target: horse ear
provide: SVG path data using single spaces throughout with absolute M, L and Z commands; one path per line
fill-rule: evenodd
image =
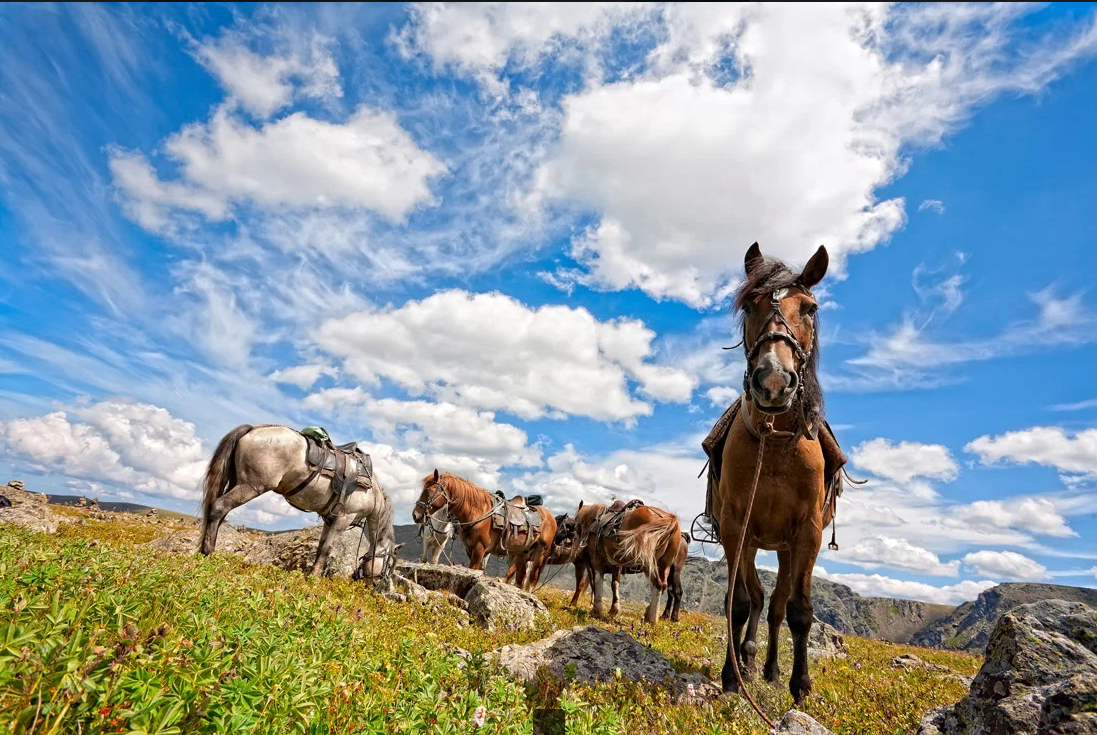
M 440 478 L 439 473 L 437 469 L 435 469 L 434 472 L 433 479 L 434 477 L 434 482 L 438 482 Z
M 821 245 L 805 266 L 799 278 L 800 282 L 805 288 L 810 289 L 821 281 L 825 275 L 829 264 L 829 256 L 825 247 Z
M 393 550 L 394 553 L 399 551 L 401 548 L 405 546 L 406 542 L 405 543 L 401 543 L 395 546 Z
M 744 260 L 745 272 L 748 276 L 751 272 L 764 263 L 764 257 L 761 252 L 759 244 L 755 241 L 747 251 Z
M 582 509 L 584 502 L 585 501 L 581 500 L 578 507 L 580 509 Z
M 567 519 L 567 515 L 568 514 L 564 513 L 563 514 L 559 514 L 554 517 L 558 524 Z

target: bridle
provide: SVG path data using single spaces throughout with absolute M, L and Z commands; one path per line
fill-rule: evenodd
M 472 521 L 460 522 L 453 517 L 450 507 L 453 501 L 444 483 L 440 479 L 433 483 L 431 494 L 426 501 L 420 500 L 416 502 L 415 509 L 423 509 L 424 515 L 424 521 L 438 510 L 445 509 L 448 523 L 452 524 L 455 529 L 459 529 L 477 524 L 490 517 L 506 502 L 496 497 L 491 508 L 487 513 Z M 433 507 L 440 495 L 446 502 L 438 508 Z
M 814 349 L 814 344 L 808 345 L 807 350 L 798 340 L 793 329 L 780 309 L 780 304 L 791 288 L 800 288 L 810 296 L 810 291 L 797 284 L 791 286 L 771 291 L 770 310 L 762 325 L 767 325 L 775 319 L 786 331 L 771 330 L 761 334 L 750 347 L 746 345 L 745 326 L 743 343 L 746 354 L 746 366 L 743 379 L 743 398 L 750 402 L 752 393 L 750 382 L 752 371 L 752 364 L 765 344 L 772 342 L 784 342 L 790 346 L 799 359 L 799 367 L 797 371 L 797 385 L 792 397 L 785 407 L 776 411 L 758 406 L 756 402 L 751 401 L 759 411 L 771 415 L 779 415 L 785 413 L 795 404 L 798 409 L 799 430 L 795 432 L 787 432 L 793 438 L 801 433 L 813 440 L 817 438 L 818 426 L 812 427 L 807 420 L 803 403 L 804 375 Z M 744 424 L 755 439 L 761 438 L 748 419 Z M 817 334 L 813 328 L 811 341 L 816 342 Z M 773 434 L 780 434 L 785 432 L 769 432 Z
M 373 524 L 369 523 L 367 518 L 363 518 L 352 525 L 362 525 L 362 536 L 359 540 L 357 555 L 368 526 L 370 538 L 370 549 L 369 554 L 358 559 L 359 563 L 352 576 L 352 580 L 359 581 L 367 579 L 375 582 L 379 580 L 383 581 L 389 579 L 392 575 L 398 556 L 399 545 L 394 544 L 381 554 L 377 553 L 376 531 Z M 374 562 L 378 557 L 382 557 L 382 568 L 379 574 L 368 573 L 363 570 L 368 569 L 372 572 Z

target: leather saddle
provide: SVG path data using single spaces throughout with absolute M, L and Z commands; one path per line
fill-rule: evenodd
M 301 491 L 319 475 L 330 478 L 332 496 L 319 514 L 324 518 L 337 509 L 337 515 L 341 513 L 347 495 L 361 487 L 365 489 L 372 487 L 373 469 L 371 456 L 359 449 L 356 441 L 337 446 L 333 443 L 325 430 L 320 427 L 309 427 L 300 432 L 307 442 L 306 461 L 312 471 L 308 479 L 296 488 L 284 496 L 288 498 Z
M 517 534 L 525 533 L 527 545 L 532 544 L 536 531 L 542 526 L 542 517 L 536 505 L 529 503 L 523 496 L 516 496 L 508 500 L 504 499 L 502 503 L 498 504 L 493 514 L 493 524 L 498 528 L 502 529 L 506 539 Z M 502 497 L 501 493 L 496 493 Z
M 623 521 L 630 511 L 645 504 L 641 499 L 633 499 L 628 502 L 618 499 L 600 513 L 591 530 L 591 541 L 596 544 L 601 538 L 610 537 L 616 539 Z

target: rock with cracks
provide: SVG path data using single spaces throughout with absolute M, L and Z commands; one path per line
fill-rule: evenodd
M 461 567 L 400 561 L 397 566 L 397 573 L 428 590 L 439 592 L 448 592 L 465 601 L 470 618 L 479 625 L 492 630 L 501 629 L 516 631 L 534 630 L 550 621 L 548 610 L 536 596 L 477 571 Z
M 62 523 L 68 522 L 67 518 L 54 513 L 49 507 L 47 497 L 41 494 L 25 491 L 23 481 L 13 480 L 0 489 L 0 493 L 10 501 L 10 506 L 0 508 L 0 523 L 15 525 L 39 532 L 50 534 L 56 533 L 58 526 Z
M 931 711 L 922 721 L 917 735 L 1068 735 L 1097 734 L 1097 610 L 1086 605 L 1058 600 L 1047 600 L 1015 608 L 1000 618 L 987 645 L 984 664 L 972 683 L 969 694 L 955 706 Z
M 197 552 L 200 544 L 200 530 L 196 528 L 176 531 L 167 534 L 151 541 L 146 545 L 174 553 L 188 554 Z M 220 529 L 215 552 L 246 557 L 256 543 L 254 539 L 225 523 Z
M 808 641 L 808 652 L 811 657 L 818 658 L 848 658 L 848 651 L 845 645 L 843 635 L 830 625 L 819 620 L 815 619 L 810 631 Z
M 292 531 L 271 534 L 258 541 L 244 556 L 249 563 L 271 565 L 287 570 L 310 571 L 315 561 L 323 526 L 318 525 Z M 358 565 L 358 559 L 369 552 L 370 547 L 368 529 L 364 539 L 361 528 L 352 528 L 334 535 L 330 554 L 323 573 L 327 576 L 350 578 Z
M 926 662 L 914 654 L 900 654 L 890 661 L 890 667 L 903 670 L 913 670 L 920 669 L 933 672 L 951 672 L 948 668 Z
M 790 710 L 777 724 L 776 733 L 784 733 L 790 735 L 834 735 L 832 731 L 821 725 L 807 714 L 797 710 Z
M 532 681 L 540 675 L 546 675 L 558 680 L 583 682 L 612 681 L 618 676 L 633 681 L 643 681 L 669 687 L 678 701 L 705 700 L 720 696 L 719 689 L 705 678 L 698 675 L 685 675 L 676 671 L 669 660 L 659 652 L 644 645 L 626 632 L 613 632 L 597 626 L 581 626 L 558 632 L 540 641 L 526 645 L 508 645 L 494 651 L 492 656 L 498 664 L 516 678 L 526 682 Z

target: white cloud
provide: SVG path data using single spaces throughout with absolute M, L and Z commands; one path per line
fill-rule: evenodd
M 308 364 L 282 369 L 271 373 L 268 377 L 275 382 L 294 385 L 305 391 L 323 376 L 334 377 L 340 373 L 337 369 L 327 365 L 319 364 Z
M 531 308 L 501 293 L 472 294 L 452 289 L 401 306 L 366 310 L 323 323 L 316 340 L 327 352 L 343 358 L 345 370 L 366 383 L 375 383 L 383 376 L 414 394 L 427 393 L 456 404 L 488 410 L 504 410 L 524 418 L 569 414 L 624 421 L 652 413 L 651 405 L 634 397 L 629 390 L 628 378 L 638 381 L 643 392 L 661 400 L 687 401 L 696 379 L 676 369 L 651 364 L 653 332 L 638 321 L 626 320 L 598 321 L 586 310 L 553 305 Z
M 863 538 L 856 544 L 847 549 L 843 548 L 840 555 L 834 558 L 870 569 L 884 566 L 924 575 L 958 577 L 960 564 L 959 560 L 942 563 L 937 554 L 915 545 L 904 539 L 899 539 L 876 536 Z
M 992 528 L 1012 528 L 1025 530 L 1036 534 L 1063 538 L 1078 536 L 1069 526 L 1054 502 L 1046 498 L 1036 498 L 1029 497 L 1005 500 L 978 501 L 955 508 L 955 515 L 960 519 L 977 526 Z
M 401 400 L 390 398 L 374 398 L 359 388 L 330 388 L 308 396 L 304 402 L 305 406 L 331 412 L 364 412 L 366 416 L 361 422 L 383 436 L 410 427 L 418 427 L 420 436 L 425 437 L 425 449 L 437 454 L 464 455 L 490 460 L 498 465 L 540 465 L 540 448 L 529 445 L 526 432 L 510 424 L 496 422 L 494 412 L 478 411 L 444 402 L 437 403 L 421 400 Z
M 904 441 L 894 445 L 884 438 L 877 438 L 857 446 L 853 453 L 853 461 L 859 467 L 876 475 L 902 483 L 906 483 L 918 477 L 950 481 L 956 478 L 958 467 L 947 448 L 941 445 L 930 445 Z
M 190 124 L 164 142 L 164 151 L 182 170 L 178 183 L 158 180 L 142 155 L 115 149 L 111 153 L 111 167 L 115 182 L 125 194 L 131 215 L 146 229 L 163 230 L 172 210 L 194 211 L 214 220 L 226 217 L 232 203 L 252 202 L 262 207 L 300 209 L 359 208 L 375 211 L 391 221 L 401 221 L 414 207 L 433 202 L 429 182 L 447 170 L 430 152 L 420 149 L 391 113 L 363 105 L 343 124 L 314 119 L 300 111 L 254 128 L 221 106 L 208 124 Z
M 664 41 L 650 52 L 648 68 L 621 81 L 588 84 L 583 91 L 566 97 L 559 147 L 537 177 L 534 199 L 570 201 L 601 216 L 599 224 L 574 240 L 572 254 L 586 271 L 562 277 L 605 289 L 639 288 L 657 299 L 676 299 L 698 307 L 710 305 L 739 276 L 742 250 L 756 239 L 772 255 L 802 261 L 821 243 L 828 244 L 834 270 L 841 272 L 845 255 L 867 250 L 888 239 L 906 220 L 903 199 L 878 200 L 875 192 L 905 172 L 904 150 L 911 144 L 933 144 L 994 95 L 1007 90 L 1034 91 L 1056 76 L 1066 63 L 1091 52 L 1097 41 L 1094 29 L 1017 55 L 1010 22 L 1018 11 L 995 6 L 957 8 L 813 5 L 700 8 L 691 5 L 669 6 L 639 27 Z M 530 43 L 487 25 L 484 30 L 498 43 Z
M 918 582 L 897 579 L 876 574 L 870 575 L 854 573 L 832 573 L 816 565 L 814 573 L 828 580 L 848 586 L 855 591 L 865 596 L 878 596 L 917 600 L 939 604 L 958 605 L 970 600 L 974 600 L 980 593 L 996 585 L 994 581 L 987 580 L 977 581 L 965 580 L 952 585 L 939 586 Z
M 1097 408 L 1097 398 L 1071 403 L 1059 404 L 1054 405 L 1052 408 L 1057 411 L 1072 411 L 1085 410 L 1093 408 Z
M 731 405 L 738 397 L 739 393 L 736 389 L 724 386 L 716 386 L 706 390 L 706 395 L 710 401 L 711 405 L 725 408 Z
M 965 451 L 976 454 L 985 466 L 1006 461 L 1020 464 L 1033 463 L 1057 468 L 1060 472 L 1093 476 L 1097 476 L 1097 429 L 1089 429 L 1077 432 L 1072 436 L 1059 427 L 1034 427 L 1029 429 L 1011 432 L 993 437 L 986 435 L 979 437 L 965 446 Z
M 943 201 L 934 199 L 927 199 L 922 201 L 918 208 L 918 212 L 929 211 L 938 214 L 943 214 L 945 211 L 945 206 Z
M 283 48 L 278 53 L 263 55 L 253 52 L 241 35 L 229 33 L 217 40 L 209 40 L 199 45 L 195 53 L 197 58 L 220 82 L 224 89 L 252 114 L 264 118 L 291 103 L 296 90 L 299 96 L 323 99 L 341 98 L 343 94 L 339 79 L 339 72 L 329 49 L 330 39 L 314 34 L 305 43 L 299 40 L 296 44 L 300 48 L 290 48 L 293 40 L 287 35 L 280 44 Z
M 1023 581 L 1037 581 L 1049 579 L 1047 567 L 1019 553 L 1007 551 L 993 551 L 985 550 L 967 554 L 963 560 L 965 564 L 975 570 L 978 574 L 1004 580 Z
M 198 485 L 209 457 L 195 433 L 195 425 L 173 417 L 167 410 L 153 405 L 114 399 L 71 410 L 76 422 L 63 410 L 32 418 L 18 418 L 0 422 L 0 442 L 12 458 L 43 472 L 56 472 L 74 478 L 129 488 L 151 495 L 191 500 L 200 497 Z

